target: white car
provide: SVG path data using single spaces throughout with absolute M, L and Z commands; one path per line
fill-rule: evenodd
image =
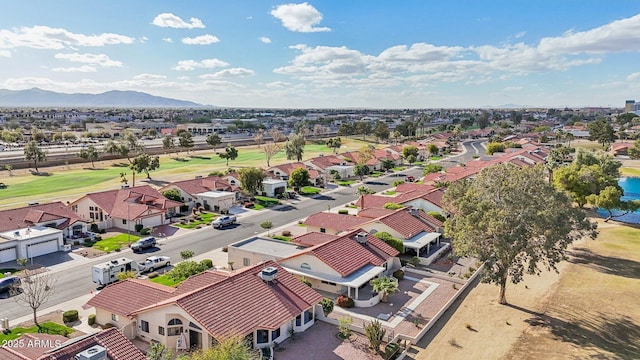
M 156 269 L 170 265 L 170 258 L 167 256 L 153 256 L 146 258 L 141 264 L 141 272 L 151 272 Z

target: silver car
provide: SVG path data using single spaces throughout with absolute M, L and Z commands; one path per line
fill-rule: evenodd
M 144 260 L 141 264 L 141 272 L 151 272 L 156 269 L 170 265 L 170 258 L 167 256 L 150 256 Z

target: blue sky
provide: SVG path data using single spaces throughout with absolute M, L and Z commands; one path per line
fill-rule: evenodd
M 378 0 L 278 2 L 260 0 L 234 1 L 38 0 L 3 0 L 0 4 L 0 89 L 20 90 L 34 87 L 66 93 L 98 93 L 110 90 L 132 90 L 204 104 L 226 107 L 297 108 L 369 107 L 374 108 L 450 108 L 516 105 L 548 107 L 608 106 L 622 107 L 627 99 L 640 100 L 640 0 L 565 0 L 507 1 L 497 0 L 435 1 L 419 0 L 385 1 Z

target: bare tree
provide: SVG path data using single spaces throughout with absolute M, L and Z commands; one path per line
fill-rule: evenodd
M 275 143 L 277 143 L 286 140 L 287 138 L 277 127 L 273 127 L 269 130 L 269 134 L 272 138 Z
M 266 157 L 267 167 L 270 167 L 270 162 L 271 158 L 281 150 L 280 146 L 274 142 L 270 142 L 272 143 L 267 143 L 263 146 L 262 151 L 264 152 Z
M 254 134 L 253 139 L 257 144 L 259 148 L 262 144 L 264 140 L 264 131 L 261 129 L 260 129 Z
M 34 270 L 25 269 L 20 287 L 16 287 L 12 291 L 15 295 L 15 301 L 22 306 L 31 308 L 33 312 L 33 320 L 36 326 L 41 327 L 37 320 L 37 311 L 41 306 L 47 302 L 54 291 L 55 286 L 57 282 L 57 278 L 52 273 L 48 272 L 38 273 Z

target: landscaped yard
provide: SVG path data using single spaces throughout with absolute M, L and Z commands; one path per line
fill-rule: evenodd
M 105 252 L 110 252 L 114 251 L 123 247 L 128 247 L 130 243 L 137 241 L 141 237 L 133 234 L 120 234 L 111 237 L 100 240 L 95 242 L 91 247 Z
M 177 227 L 188 229 L 194 229 L 202 226 L 203 225 L 209 225 L 215 217 L 215 213 L 205 212 L 204 213 L 200 213 L 196 215 L 199 219 L 194 219 L 192 216 L 185 225 L 181 222 L 177 222 L 173 224 Z
M 171 278 L 166 275 L 162 275 L 149 279 L 153 282 L 164 285 L 169 286 L 175 286 L 182 282 L 183 281 L 177 281 L 172 278 Z
M 344 181 L 337 181 L 336 183 L 341 186 L 349 186 L 357 182 L 354 180 L 346 180 Z
M 263 196 L 255 196 L 256 201 L 255 199 L 256 206 L 260 205 L 263 207 L 268 207 L 275 206 L 281 203 L 279 199 Z M 254 209 L 258 209 L 255 206 Z
M 10 275 L 20 271 L 21 270 L 16 269 L 12 269 L 8 268 L 10 269 L 0 269 L 0 279 L 5 277 L 5 273 L 9 273 Z
M 300 190 L 300 194 L 303 195 L 309 196 L 310 195 L 316 195 L 320 193 L 322 189 L 310 186 L 305 186 Z
M 631 176 L 640 177 L 640 169 L 636 168 L 622 167 L 620 170 L 622 176 Z
M 45 322 L 40 324 L 45 333 L 61 335 L 66 336 L 74 332 L 75 330 L 71 328 L 65 326 L 54 322 Z M 38 333 L 38 327 L 34 325 L 34 326 L 28 328 L 18 327 L 11 329 L 11 333 L 5 334 L 0 332 L 0 343 L 4 345 L 6 341 L 15 339 L 26 333 Z

